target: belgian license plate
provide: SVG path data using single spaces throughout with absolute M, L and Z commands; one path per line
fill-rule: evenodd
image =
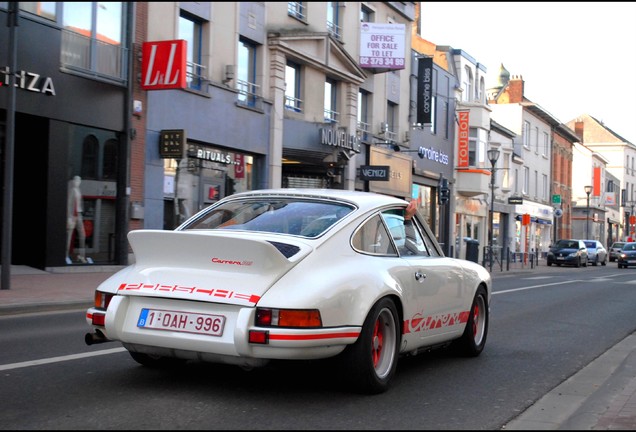
M 216 336 L 222 336 L 226 317 L 222 315 L 218 315 L 194 313 L 165 310 L 149 309 L 144 308 L 141 311 L 137 324 L 139 328 L 148 328 L 160 330 L 165 330 Z
M 557 257 L 557 260 L 563 260 L 566 258 L 562 257 Z

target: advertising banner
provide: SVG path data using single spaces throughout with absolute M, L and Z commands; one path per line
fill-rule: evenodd
M 142 89 L 147 90 L 181 89 L 186 88 L 186 67 L 187 45 L 185 40 L 170 40 L 164 41 L 144 42 L 142 48 L 142 64 L 141 85 Z
M 417 98 L 417 123 L 422 124 L 432 124 L 432 113 L 433 109 L 432 102 L 432 90 L 433 58 L 431 57 L 418 58 L 418 75 Z

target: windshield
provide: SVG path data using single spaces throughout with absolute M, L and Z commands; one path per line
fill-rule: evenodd
M 227 229 L 289 234 L 312 238 L 319 236 L 350 212 L 354 210 L 353 206 L 343 203 L 329 201 L 283 198 L 247 198 L 243 200 L 233 200 L 213 207 L 182 227 L 185 231 L 198 229 L 205 230 L 217 229 L 228 230 Z
M 578 241 L 572 240 L 559 240 L 555 245 L 556 248 L 573 248 L 578 249 L 579 245 Z

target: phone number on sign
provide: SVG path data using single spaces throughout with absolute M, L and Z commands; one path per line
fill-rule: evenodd
M 360 57 L 360 64 L 364 66 L 367 65 L 376 66 L 399 67 L 404 67 L 404 58 L 393 58 L 371 57 Z
M 137 324 L 139 328 L 150 328 L 160 330 L 166 330 L 208 335 L 217 336 L 222 336 L 225 322 L 225 316 L 172 311 L 166 310 L 142 309 Z

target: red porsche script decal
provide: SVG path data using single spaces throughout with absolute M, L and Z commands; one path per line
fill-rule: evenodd
M 469 311 L 465 311 L 460 313 L 423 317 L 418 313 L 416 314 L 409 320 L 404 321 L 404 334 L 451 326 L 467 322 L 469 315 Z
M 233 260 L 227 260 L 215 257 L 211 259 L 212 264 L 213 263 L 220 264 L 227 264 L 243 266 L 250 266 L 254 263 L 252 261 L 248 261 L 244 260 L 243 261 Z
M 240 293 L 224 289 L 204 288 L 194 286 L 190 287 L 188 286 L 156 284 L 132 283 L 121 283 L 117 291 L 145 291 L 181 293 L 196 294 L 206 294 L 212 297 L 217 297 L 227 299 L 231 299 L 242 300 L 256 305 L 261 296 L 250 294 Z

